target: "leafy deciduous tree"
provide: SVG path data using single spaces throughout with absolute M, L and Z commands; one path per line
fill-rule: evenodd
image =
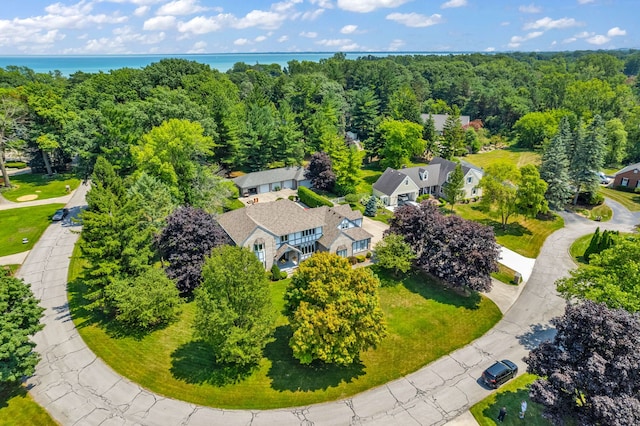
M 257 364 L 261 358 L 264 347 L 271 339 L 273 320 L 268 280 L 263 266 L 254 253 L 245 248 L 233 246 L 224 246 L 213 249 L 202 265 L 202 284 L 195 292 L 196 313 L 194 323 L 195 335 L 212 345 L 217 362 L 231 363 L 243 366 Z
M 0 270 L 0 386 L 19 383 L 23 377 L 33 374 L 40 357 L 35 350 L 35 343 L 29 339 L 36 333 L 44 327 L 40 322 L 44 309 L 38 305 L 38 301 L 31 291 L 29 285 L 22 280 L 9 276 L 7 271 L 1 268 Z
M 5 167 L 5 151 L 12 143 L 16 143 L 19 139 L 18 135 L 21 127 L 26 121 L 28 114 L 27 103 L 17 90 L 5 89 L 0 89 L 0 172 L 4 180 L 3 185 L 8 188 L 12 186 Z
M 557 331 L 552 341 L 545 342 L 531 352 L 526 359 L 528 371 L 541 377 L 531 385 L 530 394 L 532 400 L 545 406 L 543 415 L 555 424 L 564 424 L 566 419 L 571 419 L 580 424 L 627 425 L 640 423 L 640 332 L 640 321 L 637 315 L 623 310 L 612 310 L 605 305 L 588 301 L 580 304 L 567 305 L 564 315 L 551 320 Z
M 425 142 L 422 138 L 422 125 L 408 121 L 384 120 L 378 127 L 384 143 L 384 147 L 380 150 L 381 160 L 381 164 L 386 167 L 398 168 L 409 161 L 411 156 L 424 154 L 425 146 Z
M 416 256 L 411 247 L 404 239 L 403 235 L 393 234 L 388 234 L 380 241 L 375 245 L 375 257 L 379 265 L 386 269 L 392 269 L 396 276 L 400 273 L 406 273 L 411 267 Z
M 326 152 L 317 152 L 312 155 L 307 169 L 305 172 L 305 178 L 310 180 L 313 187 L 320 190 L 329 191 L 333 190 L 335 183 L 335 174 L 333 173 L 331 159 Z
M 318 253 L 303 262 L 295 273 L 285 295 L 285 307 L 293 332 L 290 342 L 295 357 L 303 364 L 308 364 L 315 360 L 347 366 L 357 360 L 361 352 L 378 344 L 386 334 L 386 326 L 381 308 L 377 290 L 380 285 L 378 278 L 367 268 L 352 268 L 348 260 L 331 253 Z
M 517 192 L 520 175 L 518 168 L 513 164 L 505 162 L 498 162 L 488 166 L 485 170 L 484 175 L 479 184 L 483 191 L 482 203 L 487 208 L 495 207 L 501 216 L 501 223 L 503 227 L 506 227 L 508 220 L 513 214 L 517 212 L 517 200 L 518 196 Z
M 546 213 L 548 210 L 548 204 L 545 196 L 548 186 L 546 182 L 541 179 L 536 165 L 529 164 L 520 168 L 520 178 L 518 183 L 517 196 L 517 203 L 518 211 L 528 217 L 535 217 L 540 213 Z

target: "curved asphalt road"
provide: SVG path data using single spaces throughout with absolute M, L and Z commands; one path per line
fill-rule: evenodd
M 531 277 L 517 300 L 493 329 L 469 345 L 446 356 L 410 375 L 344 400 L 297 408 L 262 411 L 224 410 L 204 407 L 159 396 L 120 376 L 89 350 L 73 326 L 67 305 L 66 286 L 69 259 L 78 236 L 78 228 L 68 221 L 50 226 L 28 256 L 19 273 L 29 284 L 46 309 L 44 320 L 46 327 L 34 337 L 42 359 L 27 385 L 33 398 L 63 425 L 214 425 L 342 425 L 355 424 L 442 425 L 457 417 L 492 391 L 478 384 L 481 371 L 495 359 L 511 358 L 525 371 L 526 367 L 522 359 L 532 347 L 554 335 L 548 324 L 550 318 L 563 314 L 564 302 L 555 292 L 554 282 L 575 267 L 568 254 L 568 248 L 577 237 L 592 232 L 599 225 L 604 229 L 631 230 L 640 220 L 640 214 L 632 214 L 617 203 L 607 200 L 614 211 L 613 221 L 599 224 L 565 213 L 565 227 L 548 237 L 537 260 Z M 68 206 L 74 211 L 84 204 L 85 186 L 80 186 Z

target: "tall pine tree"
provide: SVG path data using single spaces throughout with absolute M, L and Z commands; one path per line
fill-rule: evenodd
M 570 168 L 570 175 L 575 189 L 575 193 L 573 203 L 576 205 L 580 192 L 584 192 L 593 193 L 597 191 L 600 179 L 596 173 L 603 167 L 605 151 L 605 129 L 603 119 L 597 114 L 588 127 L 585 136 L 576 138 L 575 152 L 573 156 Z
M 540 176 L 548 185 L 545 196 L 551 209 L 557 210 L 562 209 L 565 204 L 570 198 L 572 194 L 569 175 L 569 161 L 567 157 L 567 138 L 571 138 L 571 133 L 568 119 L 565 116 L 562 120 L 558 131 L 547 147 L 542 157 L 542 163 L 540 169 Z

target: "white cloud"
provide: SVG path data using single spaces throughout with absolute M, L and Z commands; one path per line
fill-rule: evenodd
M 450 0 L 439 6 L 443 9 L 448 8 L 454 8 L 463 7 L 467 5 L 467 0 Z
M 228 25 L 237 19 L 231 14 L 219 14 L 211 17 L 197 16 L 186 22 L 179 22 L 177 25 L 178 30 L 183 33 L 204 34 L 221 30 L 226 25 Z
M 561 42 L 564 44 L 569 44 L 574 42 L 578 40 L 577 39 L 576 37 L 570 37 L 565 39 Z
M 532 3 L 533 4 L 519 6 L 519 11 L 523 13 L 528 13 L 533 14 L 542 12 L 542 8 L 537 6 Z
M 186 52 L 192 54 L 201 53 L 206 53 L 206 51 L 207 43 L 203 41 L 199 41 L 195 43 L 194 44 L 191 49 Z
M 145 15 L 149 12 L 150 8 L 149 6 L 141 6 L 137 8 L 136 8 L 133 13 L 134 15 L 140 17 Z
M 301 16 L 302 16 L 302 20 L 309 20 L 311 21 L 316 19 L 322 15 L 324 13 L 325 9 L 321 8 L 320 9 L 316 9 L 318 10 L 304 12 Z
M 198 13 L 208 9 L 198 4 L 198 0 L 175 0 L 161 6 L 156 13 L 158 15 L 188 15 Z
M 241 46 L 249 44 L 250 42 L 248 39 L 244 38 L 241 38 L 237 39 L 233 42 L 235 46 L 236 45 Z
M 388 49 L 390 51 L 396 51 L 402 47 L 406 44 L 403 40 L 399 39 L 395 39 L 390 42 Z
M 531 32 L 527 34 L 524 36 L 515 36 L 511 37 L 510 41 L 507 45 L 512 48 L 518 47 L 524 42 L 540 36 L 544 34 L 541 30 L 536 32 Z
M 318 7 L 326 9 L 332 9 L 333 7 L 333 5 L 331 1 L 329 0 L 309 0 L 311 4 L 318 5 Z
M 510 22 L 508 21 L 504 21 L 500 23 L 500 26 L 509 26 L 510 24 Z
M 595 33 L 590 33 L 586 31 L 584 31 L 575 35 L 576 38 L 585 38 L 590 36 L 594 34 Z
M 538 29 L 545 29 L 543 30 L 568 28 L 583 25 L 583 24 L 577 21 L 573 18 L 563 18 L 555 20 L 549 17 L 545 17 L 532 22 L 528 23 L 523 26 L 523 30 Z
M 380 8 L 395 8 L 412 0 L 337 0 L 337 6 L 341 9 L 353 12 L 365 13 L 373 11 Z
M 294 9 L 296 4 L 302 3 L 303 0 L 289 0 L 281 2 L 272 4 L 271 9 L 273 11 L 280 13 L 284 13 Z
M 282 35 L 284 36 L 279 37 L 277 41 L 280 43 L 282 43 L 288 41 L 289 37 L 286 35 Z
M 301 37 L 310 38 L 315 38 L 319 35 L 318 34 L 317 32 L 304 32 L 304 31 L 299 34 Z
M 578 0 L 578 3 L 582 5 L 592 3 L 596 0 Z
M 261 36 L 257 36 L 254 40 L 256 42 L 262 42 L 266 40 L 267 38 L 266 36 L 262 35 Z
M 144 22 L 143 27 L 144 30 L 153 31 L 162 30 L 166 30 L 174 28 L 176 24 L 176 18 L 173 16 L 157 16 L 149 19 Z
M 609 37 L 622 36 L 626 35 L 626 30 L 623 30 L 618 27 L 614 27 L 610 29 L 609 29 L 607 33 L 608 38 Z
M 344 45 L 349 44 L 353 41 L 349 39 L 323 39 L 316 42 L 316 44 L 317 44 L 330 47 L 340 46 Z
M 442 16 L 438 14 L 434 14 L 430 16 L 426 16 L 421 14 L 413 13 L 414 12 L 405 14 L 401 13 L 393 13 L 386 16 L 386 19 L 394 21 L 408 27 L 426 27 L 430 26 L 435 25 L 442 22 Z
M 256 27 L 264 29 L 278 29 L 286 18 L 286 16 L 282 14 L 269 11 L 253 10 L 244 17 L 238 20 L 234 27 L 239 29 L 243 29 L 251 27 Z
M 594 36 L 587 38 L 586 41 L 591 44 L 597 45 L 601 45 L 606 43 L 610 41 L 610 38 L 606 36 L 602 35 L 594 35 Z
M 346 25 L 339 31 L 343 34 L 350 34 L 356 31 L 358 27 L 357 25 Z
M 495 47 L 488 47 L 483 51 L 488 52 L 494 52 L 496 50 Z

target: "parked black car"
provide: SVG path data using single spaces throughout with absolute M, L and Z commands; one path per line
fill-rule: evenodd
M 482 373 L 483 380 L 489 387 L 498 388 L 498 387 L 517 375 L 518 371 L 517 365 L 511 361 L 506 360 L 496 362 Z
M 52 221 L 60 221 L 62 220 L 68 215 L 69 211 L 67 208 L 62 208 L 64 209 L 58 209 L 54 214 L 52 217 Z

